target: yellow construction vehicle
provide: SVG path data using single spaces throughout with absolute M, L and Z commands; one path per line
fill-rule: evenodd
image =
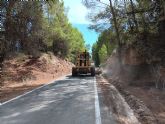
M 87 51 L 83 52 L 82 52 L 78 54 L 76 58 L 75 67 L 72 68 L 72 76 L 76 76 L 82 74 L 90 74 L 91 76 L 95 76 L 95 70 L 94 63 L 92 66 L 91 62 L 89 52 L 85 52 Z

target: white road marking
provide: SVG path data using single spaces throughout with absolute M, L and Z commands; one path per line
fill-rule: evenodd
M 40 87 L 36 88 L 28 92 L 24 93 L 25 94 L 20 95 L 5 102 L 4 102 L 0 104 L 1 107 L 3 105 L 20 98 L 37 90 L 42 88 L 43 87 L 47 86 L 48 85 L 56 81 L 61 80 L 66 78 L 66 76 L 68 76 L 68 75 L 66 75 L 58 78 L 58 79 L 52 81 L 41 86 Z M 70 74 L 69 74 L 70 75 Z
M 94 78 L 94 82 L 95 94 L 95 116 L 96 120 L 95 124 L 102 124 L 101 121 L 100 109 L 98 97 L 97 87 L 96 82 L 96 78 Z

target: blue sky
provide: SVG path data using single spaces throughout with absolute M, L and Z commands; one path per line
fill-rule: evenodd
M 73 24 L 74 27 L 78 28 L 80 32 L 82 32 L 84 39 L 86 42 L 86 44 L 90 44 L 91 48 L 92 46 L 92 44 L 97 41 L 98 37 L 98 33 L 94 32 L 96 31 L 90 30 L 88 28 L 89 25 L 87 24 Z
M 82 3 L 81 1 L 83 0 L 63 0 L 64 2 L 64 6 L 69 8 L 69 10 L 67 14 L 67 15 L 69 19 L 70 23 L 72 23 L 73 26 L 79 29 L 79 30 L 83 35 L 84 39 L 86 42 L 86 44 L 90 44 L 91 47 L 95 41 L 96 42 L 98 37 L 98 33 L 94 32 L 96 31 L 90 30 L 89 31 L 88 27 L 91 22 L 86 18 L 86 16 L 89 11 Z

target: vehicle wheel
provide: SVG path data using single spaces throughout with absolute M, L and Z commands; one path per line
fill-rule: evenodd
M 95 76 L 95 68 L 93 67 L 91 67 L 91 76 Z
M 72 76 L 77 76 L 76 68 L 72 68 Z

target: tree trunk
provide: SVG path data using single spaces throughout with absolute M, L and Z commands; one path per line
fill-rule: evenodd
M 133 31 L 133 26 L 131 24 L 129 16 L 126 14 L 126 16 L 128 20 L 128 24 L 130 27 L 132 33 Z M 127 14 L 128 12 L 127 11 L 126 0 L 124 0 L 124 7 Z
M 142 21 L 143 28 L 143 32 L 146 33 L 148 30 L 148 26 L 145 20 L 145 16 L 144 13 L 140 13 Z M 140 1 L 139 4 L 139 6 L 142 6 L 143 3 L 144 5 L 144 3 Z
M 7 7 L 6 8 L 6 16 L 4 28 L 5 28 L 5 38 L 7 42 L 6 43 L 5 42 L 7 51 L 11 49 L 12 49 L 13 45 L 12 44 L 12 40 L 13 36 L 12 36 L 14 31 L 12 27 L 12 20 L 11 15 L 12 9 L 16 1 L 7 1 L 9 2 Z
M 112 2 L 113 1 L 109 0 L 110 4 L 110 8 L 112 13 L 114 25 L 116 33 L 118 47 L 117 52 L 118 50 L 117 54 L 118 52 L 118 62 L 120 70 L 121 73 L 123 70 L 122 65 L 122 61 L 121 50 L 122 46 L 121 42 L 120 37 L 118 26 L 116 16 L 112 3 Z
M 131 4 L 132 12 L 133 20 L 135 24 L 136 31 L 138 31 L 138 26 L 137 21 L 135 16 L 135 12 L 133 2 L 134 1 L 130 0 Z
M 113 1 L 109 0 L 110 4 L 110 8 L 112 13 L 114 25 L 115 29 L 118 42 L 118 46 L 120 47 L 121 46 L 121 42 L 118 28 L 117 22 L 116 15 L 113 8 L 112 2 Z

